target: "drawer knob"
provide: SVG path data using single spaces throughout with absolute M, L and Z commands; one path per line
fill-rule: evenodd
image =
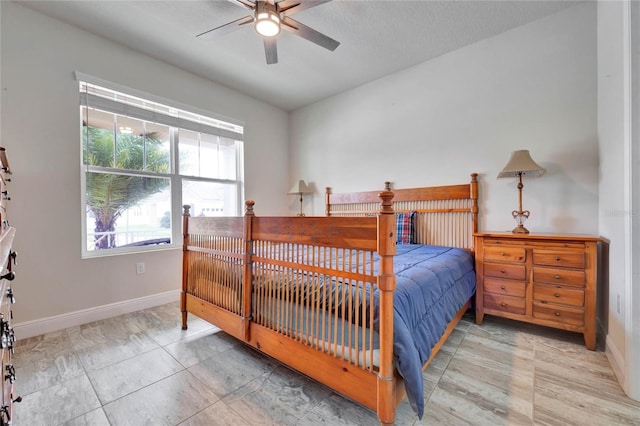
M 1 331 L 0 340 L 0 348 L 5 349 L 9 348 L 11 343 L 10 340 L 10 336 L 9 331 L 8 322 L 2 320 L 2 324 L 0 324 Z
M 13 354 L 14 350 L 15 336 L 14 329 L 10 327 L 9 322 L 4 320 L 5 319 L 0 319 L 0 348 L 5 349 L 9 349 Z
M 562 277 L 559 275 L 555 275 L 554 278 L 558 280 L 559 279 Z
M 13 367 L 12 363 L 5 366 L 6 373 L 5 376 L 5 380 L 7 380 L 11 383 L 14 383 L 16 378 L 14 365 Z
M 501 252 L 500 255 L 502 256 L 506 256 L 506 253 L 505 252 Z
M 3 275 L 0 275 L 0 279 L 6 279 L 9 281 L 11 281 L 15 279 L 15 273 L 12 271 L 10 271 Z
M 556 261 L 560 261 L 561 259 L 558 255 L 555 259 Z
M 501 306 L 504 307 L 508 306 L 507 305 L 505 302 L 501 302 Z
M 9 345 L 8 347 L 12 355 L 13 353 L 14 355 L 15 349 L 14 344 L 16 340 L 15 335 L 14 329 L 12 327 L 9 332 Z
M 507 272 L 503 269 L 502 269 L 499 271 L 503 274 L 504 274 Z
M 9 406 L 7 405 L 3 405 L 0 409 L 0 424 L 5 425 L 11 424 L 11 418 L 9 412 Z
M 560 312 L 555 312 L 555 316 L 559 317 L 561 315 Z
M 553 295 L 557 298 L 561 297 L 560 296 L 560 295 L 561 294 L 557 293 Z
M 504 286 L 499 287 L 502 289 L 500 290 L 506 291 L 506 287 Z

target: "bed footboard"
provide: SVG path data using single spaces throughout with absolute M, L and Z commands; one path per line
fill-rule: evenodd
M 202 217 L 192 218 L 189 213 L 190 207 L 184 205 L 183 224 L 183 286 L 181 296 L 182 328 L 187 329 L 187 312 L 191 311 L 205 319 L 221 321 L 225 324 L 233 323 L 235 315 L 242 317 L 242 303 L 244 295 L 242 280 L 246 259 L 243 218 L 237 217 L 212 218 Z M 217 311 L 215 317 L 211 311 Z
M 244 218 L 219 218 L 191 217 L 186 205 L 183 220 L 183 286 L 181 306 L 185 328 L 187 312 L 191 312 L 211 322 L 234 336 L 335 389 L 339 392 L 377 411 L 384 422 L 393 422 L 395 410 L 395 392 L 393 358 L 393 292 L 395 285 L 393 270 L 393 257 L 395 253 L 395 218 L 392 206 L 393 192 L 384 191 L 379 194 L 382 201 L 378 216 L 363 218 L 334 217 L 258 217 L 253 213 L 253 201 L 247 201 L 247 210 Z
M 181 298 L 182 326 L 186 330 L 188 312 L 196 314 L 235 337 L 376 412 L 382 424 L 394 424 L 396 407 L 404 396 L 402 380 L 394 367 L 394 292 L 397 286 L 393 260 L 396 253 L 396 213 L 393 208 L 394 193 L 387 187 L 377 195 L 377 210 L 362 214 L 362 208 L 341 217 L 327 206 L 328 217 L 261 217 L 254 214 L 252 201 L 247 201 L 245 217 L 191 217 L 185 205 L 183 219 L 183 282 Z M 423 215 L 468 215 L 464 226 L 444 226 L 432 229 L 446 229 L 465 249 L 471 233 L 477 229 L 477 181 L 474 173 L 471 185 L 449 187 L 446 191 L 436 190 L 437 196 L 448 191 L 454 198 L 465 198 L 455 206 L 422 207 L 416 211 Z M 434 349 L 433 356 L 465 312 L 468 303 L 457 314 Z M 414 194 L 434 199 L 434 191 L 399 192 L 401 201 Z M 343 203 L 343 198 L 332 196 L 333 205 Z M 366 193 L 366 202 L 372 202 L 371 193 Z M 358 203 L 364 198 L 356 197 Z

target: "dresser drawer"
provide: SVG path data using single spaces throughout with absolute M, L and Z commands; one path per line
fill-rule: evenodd
M 12 308 L 13 301 L 16 299 L 10 286 L 1 285 L 0 288 L 0 312 L 10 312 Z
M 485 293 L 492 293 L 498 295 L 504 295 L 525 298 L 525 281 L 516 281 L 496 279 L 496 278 L 485 277 L 483 287 Z
M 526 275 L 525 270 L 525 264 L 499 263 L 485 263 L 484 266 L 484 272 L 483 272 L 485 276 L 494 277 L 517 280 L 524 280 Z
M 2 359 L 2 367 L 3 377 L 4 381 L 2 390 L 3 396 L 3 405 L 7 406 L 7 410 L 6 414 L 12 417 L 12 409 L 13 393 L 15 378 L 15 371 L 13 366 L 11 363 L 11 356 L 9 350 L 5 350 Z
M 491 245 L 510 246 L 523 246 L 526 244 L 524 241 L 516 239 L 503 239 L 497 238 L 499 239 L 489 238 L 484 238 L 484 245 L 487 246 Z
M 535 249 L 533 251 L 533 261 L 534 265 L 542 265 L 557 266 L 573 268 L 585 268 L 585 256 L 584 252 L 562 251 Z
M 584 311 L 583 309 L 557 305 L 540 301 L 533 301 L 533 317 L 538 319 L 576 326 L 584 326 Z
M 484 246 L 484 261 L 513 262 L 524 263 L 526 259 L 526 252 L 525 248 L 517 247 L 510 247 L 488 246 Z
M 516 297 L 507 296 L 485 293 L 483 297 L 484 307 L 488 309 L 522 315 L 526 313 L 525 306 L 525 299 Z
M 555 268 L 533 267 L 533 281 L 536 283 L 541 283 L 560 284 L 574 286 L 584 287 L 585 283 L 585 270 L 575 270 Z
M 533 290 L 533 296 L 534 300 L 573 306 L 582 307 L 584 306 L 584 290 L 580 289 L 561 286 L 535 284 Z

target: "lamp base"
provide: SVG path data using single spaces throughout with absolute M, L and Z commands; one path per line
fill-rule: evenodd
M 530 215 L 530 211 L 522 211 L 521 206 L 519 210 L 511 212 L 513 217 L 517 223 L 517 227 L 512 230 L 512 233 L 517 234 L 528 234 L 529 232 L 524 226 L 524 222 L 528 219 Z
M 521 224 L 512 230 L 512 233 L 517 234 L 529 234 L 529 230 L 525 228 L 522 224 Z

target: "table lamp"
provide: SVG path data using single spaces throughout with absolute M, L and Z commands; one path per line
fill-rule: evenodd
M 297 216 L 304 216 L 302 208 L 303 198 L 303 194 L 310 194 L 311 192 L 306 184 L 304 180 L 298 180 L 292 187 L 289 192 L 289 194 L 298 194 L 300 203 L 300 211 Z
M 512 216 L 517 221 L 517 226 L 512 231 L 512 233 L 519 234 L 528 234 L 529 232 L 524 226 L 524 222 L 530 215 L 529 211 L 523 211 L 522 206 L 522 190 L 523 186 L 522 179 L 522 175 L 533 176 L 541 176 L 546 170 L 540 166 L 532 159 L 528 150 L 517 150 L 512 152 L 511 157 L 509 161 L 502 171 L 498 174 L 497 178 L 514 177 L 518 177 L 518 191 L 519 209 L 512 212 Z

